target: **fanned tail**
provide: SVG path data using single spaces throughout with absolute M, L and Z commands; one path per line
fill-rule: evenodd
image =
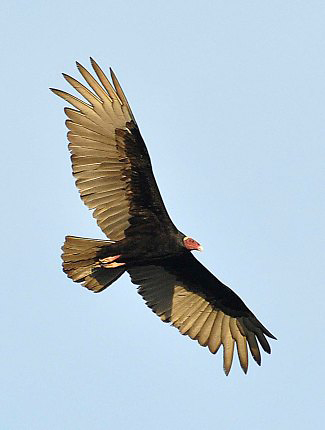
M 70 236 L 66 236 L 64 244 L 62 248 L 63 252 L 62 256 L 63 264 L 63 270 L 73 281 L 82 283 L 83 286 L 94 292 L 99 292 L 108 287 L 124 273 L 125 268 L 121 267 L 106 269 L 100 264 L 98 256 L 104 247 L 108 247 L 114 242 L 107 240 L 99 240 Z

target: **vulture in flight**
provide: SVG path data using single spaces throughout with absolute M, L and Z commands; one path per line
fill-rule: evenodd
M 246 374 L 248 367 L 248 347 L 255 361 L 260 365 L 261 359 L 259 345 L 269 354 L 271 350 L 266 337 L 276 339 L 258 320 L 235 292 L 221 282 L 196 259 L 191 251 L 202 251 L 202 246 L 196 241 L 179 231 L 170 218 L 162 199 L 154 176 L 148 152 L 128 102 L 114 73 L 110 69 L 112 84 L 95 61 L 90 59 L 96 78 L 77 62 L 79 71 L 91 89 L 64 73 L 64 77 L 85 101 L 58 89 L 50 89 L 74 107 L 65 107 L 73 174 L 82 199 L 93 212 L 93 216 L 109 240 L 100 240 L 71 236 L 67 236 L 62 249 L 63 269 L 68 277 L 96 293 L 101 292 L 119 278 L 124 272 L 128 273 L 148 306 L 165 322 L 169 322 L 183 334 L 197 341 L 215 354 L 222 344 L 224 372 L 228 375 L 232 364 L 235 344 L 242 369 Z

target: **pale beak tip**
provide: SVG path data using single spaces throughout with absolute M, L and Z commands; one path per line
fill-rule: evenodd
M 203 246 L 201 245 L 199 245 L 198 249 L 197 247 L 198 251 L 201 251 L 202 253 L 203 249 Z

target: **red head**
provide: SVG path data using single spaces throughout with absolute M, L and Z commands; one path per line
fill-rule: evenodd
M 185 236 L 183 239 L 183 241 L 185 248 L 192 251 L 193 250 L 203 251 L 203 247 L 197 242 L 193 239 L 189 237 Z

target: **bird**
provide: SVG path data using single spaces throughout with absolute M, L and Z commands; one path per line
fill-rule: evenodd
M 73 175 L 82 200 L 91 209 L 99 227 L 107 237 L 107 241 L 68 235 L 62 247 L 63 270 L 69 278 L 96 293 L 102 292 L 126 272 L 149 308 L 163 321 L 177 328 L 181 334 L 186 335 L 215 354 L 222 345 L 224 373 L 228 375 L 232 366 L 235 344 L 241 369 L 247 374 L 248 366 L 248 347 L 254 360 L 261 366 L 260 345 L 266 353 L 272 352 L 267 337 L 277 339 L 262 324 L 249 309 L 238 295 L 218 279 L 193 255 L 193 251 L 202 251 L 203 247 L 197 241 L 178 230 L 168 214 L 155 179 L 149 154 L 130 106 L 116 76 L 110 67 L 110 81 L 98 64 L 90 57 L 93 75 L 77 61 L 77 67 L 88 87 L 67 74 L 62 74 L 66 81 L 81 95 L 84 100 L 61 90 L 49 88 L 72 106 L 63 108 L 67 117 L 66 122 Z

